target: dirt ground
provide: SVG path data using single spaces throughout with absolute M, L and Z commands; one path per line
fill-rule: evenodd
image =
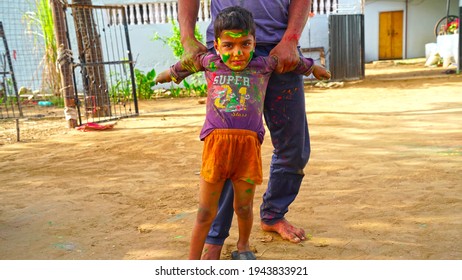
M 257 188 L 255 218 L 251 241 L 258 259 L 321 260 L 462 259 L 462 75 L 445 74 L 446 68 L 423 68 L 422 63 L 406 64 L 379 63 L 367 65 L 365 79 L 323 89 L 309 84 L 306 88 L 307 114 L 310 126 L 312 153 L 300 193 L 287 214 L 288 220 L 305 229 L 311 239 L 300 244 L 292 244 L 271 233 L 264 232 L 259 228 L 258 209 L 267 180 L 272 148 L 268 134 L 263 145 L 264 183 Z M 197 138 L 204 118 L 205 106 L 195 98 L 160 99 L 140 103 L 141 116 L 117 121 L 112 130 L 87 132 L 68 129 L 63 119 L 20 120 L 20 142 L 16 142 L 16 131 L 13 120 L 0 120 L 0 259 L 93 260 L 99 259 L 118 260 L 138 259 L 163 260 L 186 259 L 196 209 L 202 144 Z M 237 240 L 237 228 L 234 222 L 230 236 L 226 242 L 222 257 L 228 260 Z

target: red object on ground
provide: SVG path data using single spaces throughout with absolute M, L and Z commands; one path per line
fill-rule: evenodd
M 104 130 L 111 129 L 113 128 L 115 124 L 114 123 L 110 124 L 104 124 L 104 125 L 96 123 L 90 123 L 92 122 L 81 125 L 82 126 L 76 127 L 77 130 L 84 131 L 100 130 Z

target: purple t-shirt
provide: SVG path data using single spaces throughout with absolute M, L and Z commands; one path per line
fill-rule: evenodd
M 220 56 L 210 53 L 198 55 L 196 58 L 202 67 L 199 71 L 205 71 L 208 91 L 207 95 L 206 114 L 206 118 L 200 136 L 201 141 L 215 129 L 244 129 L 254 131 L 258 134 L 259 142 L 263 142 L 265 132 L 262 117 L 265 93 L 269 79 L 277 64 L 277 58 L 273 57 L 254 57 L 243 71 L 233 71 L 221 60 Z M 192 73 L 184 68 L 180 61 L 170 68 L 172 80 L 178 83 Z M 298 74 L 311 75 L 313 64 L 313 59 L 301 57 L 300 61 L 294 72 Z
M 256 26 L 256 41 L 260 44 L 276 44 L 280 42 L 287 27 L 288 23 L 288 11 L 290 3 L 290 0 L 212 0 L 210 10 L 211 8 L 212 21 L 207 30 L 207 46 L 209 49 L 213 47 L 214 34 L 213 27 L 213 23 L 216 16 L 222 9 L 231 6 L 240 6 L 252 12 Z

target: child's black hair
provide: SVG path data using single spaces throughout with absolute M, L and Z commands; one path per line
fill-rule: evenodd
M 239 6 L 232 6 L 224 9 L 220 11 L 216 18 L 214 22 L 214 32 L 215 40 L 217 40 L 223 30 L 230 30 L 237 29 L 246 31 L 255 37 L 255 31 L 256 29 L 252 13 L 246 9 Z

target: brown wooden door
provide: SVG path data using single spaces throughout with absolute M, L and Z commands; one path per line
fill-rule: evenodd
M 391 12 L 381 12 L 379 15 L 379 59 L 383 60 L 386 59 L 402 59 L 403 37 L 403 11 L 393 11 Z

